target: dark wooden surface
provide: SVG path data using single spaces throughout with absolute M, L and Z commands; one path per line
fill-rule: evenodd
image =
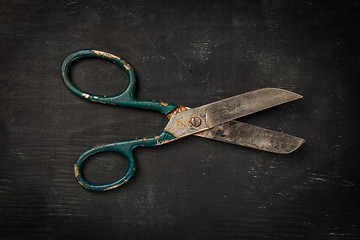
M 358 1 L 174 1 L 75 1 L 1 1 L 0 14 L 1 143 L 0 162 L 0 239 L 283 239 L 360 239 L 359 139 L 360 7 Z M 123 188 L 99 194 L 84 190 L 74 180 L 73 165 L 77 156 L 91 145 L 158 134 L 167 122 L 165 117 L 155 112 L 106 106 L 85 101 L 73 95 L 65 88 L 60 79 L 59 68 L 67 53 L 84 48 L 103 50 L 125 58 L 135 67 L 139 82 L 137 96 L 144 99 L 157 99 L 194 107 L 262 87 L 283 88 L 303 95 L 304 99 L 240 119 L 245 122 L 295 135 L 307 140 L 304 146 L 291 155 L 277 155 L 195 137 L 191 137 L 156 148 L 137 149 L 135 154 L 139 168 L 134 179 Z M 107 62 L 88 60 L 74 66 L 72 74 L 75 83 L 91 92 L 105 94 L 117 93 L 125 87 L 126 75 L 121 69 Z M 116 179 L 126 168 L 126 160 L 112 154 L 103 154 L 89 161 L 84 171 L 92 181 L 103 182 Z

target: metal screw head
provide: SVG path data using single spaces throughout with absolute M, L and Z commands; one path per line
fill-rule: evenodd
M 192 117 L 190 121 L 191 125 L 195 127 L 197 127 L 201 125 L 201 119 L 197 117 Z

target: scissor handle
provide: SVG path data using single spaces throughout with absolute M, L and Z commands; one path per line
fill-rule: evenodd
M 68 55 L 65 59 L 61 67 L 61 76 L 62 80 L 67 88 L 73 93 L 84 99 L 89 101 L 120 106 L 145 109 L 156 110 L 164 114 L 165 114 L 177 107 L 177 105 L 156 100 L 142 100 L 136 99 L 134 95 L 136 84 L 136 76 L 133 67 L 126 61 L 120 57 L 111 54 L 96 50 L 79 50 Z M 85 58 L 98 58 L 107 60 L 119 65 L 125 70 L 128 76 L 128 85 L 126 89 L 122 92 L 118 94 L 110 96 L 97 95 L 83 91 L 73 84 L 70 77 L 70 70 L 73 63 L 80 60 Z
M 136 168 L 136 164 L 135 160 L 133 156 L 133 151 L 136 147 L 145 146 L 152 146 L 161 145 L 176 138 L 170 133 L 164 130 L 160 135 L 155 137 L 141 138 L 129 140 L 121 141 L 114 143 L 110 143 L 94 147 L 87 150 L 78 157 L 75 163 L 74 168 L 75 177 L 79 184 L 84 188 L 88 190 L 97 192 L 101 192 L 113 189 L 118 187 L 124 184 L 130 180 L 134 174 Z M 103 184 L 95 184 L 90 182 L 84 178 L 83 173 L 83 165 L 88 158 L 92 155 L 106 151 L 116 152 L 121 154 L 127 158 L 128 162 L 128 168 L 126 173 L 120 178 L 115 181 L 109 183 Z

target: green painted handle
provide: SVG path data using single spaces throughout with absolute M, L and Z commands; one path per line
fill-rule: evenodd
M 156 100 L 140 100 L 136 99 L 134 95 L 136 84 L 136 78 L 134 70 L 132 66 L 127 62 L 123 59 L 114 55 L 100 51 L 94 50 L 79 50 L 68 55 L 65 59 L 61 67 L 61 77 L 66 87 L 73 93 L 84 99 L 89 101 L 120 106 L 145 109 L 156 110 L 164 114 L 165 114 L 177 107 L 177 105 Z M 70 78 L 70 74 L 69 74 L 72 64 L 77 61 L 86 58 L 98 58 L 107 60 L 115 63 L 121 66 L 125 70 L 127 74 L 129 79 L 127 88 L 121 93 L 116 95 L 110 96 L 106 96 L 96 95 L 83 91 L 73 84 Z
M 163 144 L 176 138 L 169 132 L 163 131 L 159 136 L 146 138 L 141 138 L 123 141 L 96 146 L 86 151 L 79 156 L 75 163 L 74 167 L 75 177 L 79 184 L 83 187 L 88 190 L 97 192 L 101 192 L 113 189 L 118 187 L 124 184 L 129 181 L 134 174 L 136 168 L 136 164 L 135 160 L 133 156 L 133 152 L 134 148 L 142 146 L 154 146 Z M 83 165 L 88 158 L 92 155 L 106 151 L 110 151 L 119 153 L 126 157 L 128 161 L 128 168 L 126 173 L 120 178 L 116 181 L 104 184 L 95 184 L 90 182 L 84 178 L 83 173 Z

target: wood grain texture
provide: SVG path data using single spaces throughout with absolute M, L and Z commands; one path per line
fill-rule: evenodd
M 358 139 L 359 129 L 359 78 L 360 6 L 357 1 L 172 1 L 18 1 L 2 1 L 0 11 L 0 95 L 1 99 L 0 204 L 0 239 L 284 239 L 360 239 L 360 211 Z M 135 153 L 139 168 L 133 180 L 119 189 L 100 194 L 84 190 L 76 182 L 73 175 L 73 165 L 76 157 L 90 146 L 107 142 L 159 134 L 166 124 L 166 117 L 151 111 L 120 108 L 89 103 L 71 94 L 61 83 L 59 68 L 67 53 L 84 48 L 98 49 L 123 57 L 134 66 L 139 80 L 137 96 L 143 99 L 156 99 L 194 107 L 245 92 L 266 87 L 283 88 L 303 95 L 304 99 L 246 117 L 241 121 L 302 137 L 308 142 L 291 155 L 277 155 L 195 137 L 188 137 L 173 143 L 154 148 L 137 149 Z M 98 60 L 88 60 L 75 65 L 72 74 L 75 83 L 91 92 L 109 94 L 121 91 L 126 85 L 126 74 L 115 65 Z M 89 161 L 84 172 L 89 179 L 100 182 L 116 179 L 126 168 L 126 160 L 114 154 L 103 154 Z

